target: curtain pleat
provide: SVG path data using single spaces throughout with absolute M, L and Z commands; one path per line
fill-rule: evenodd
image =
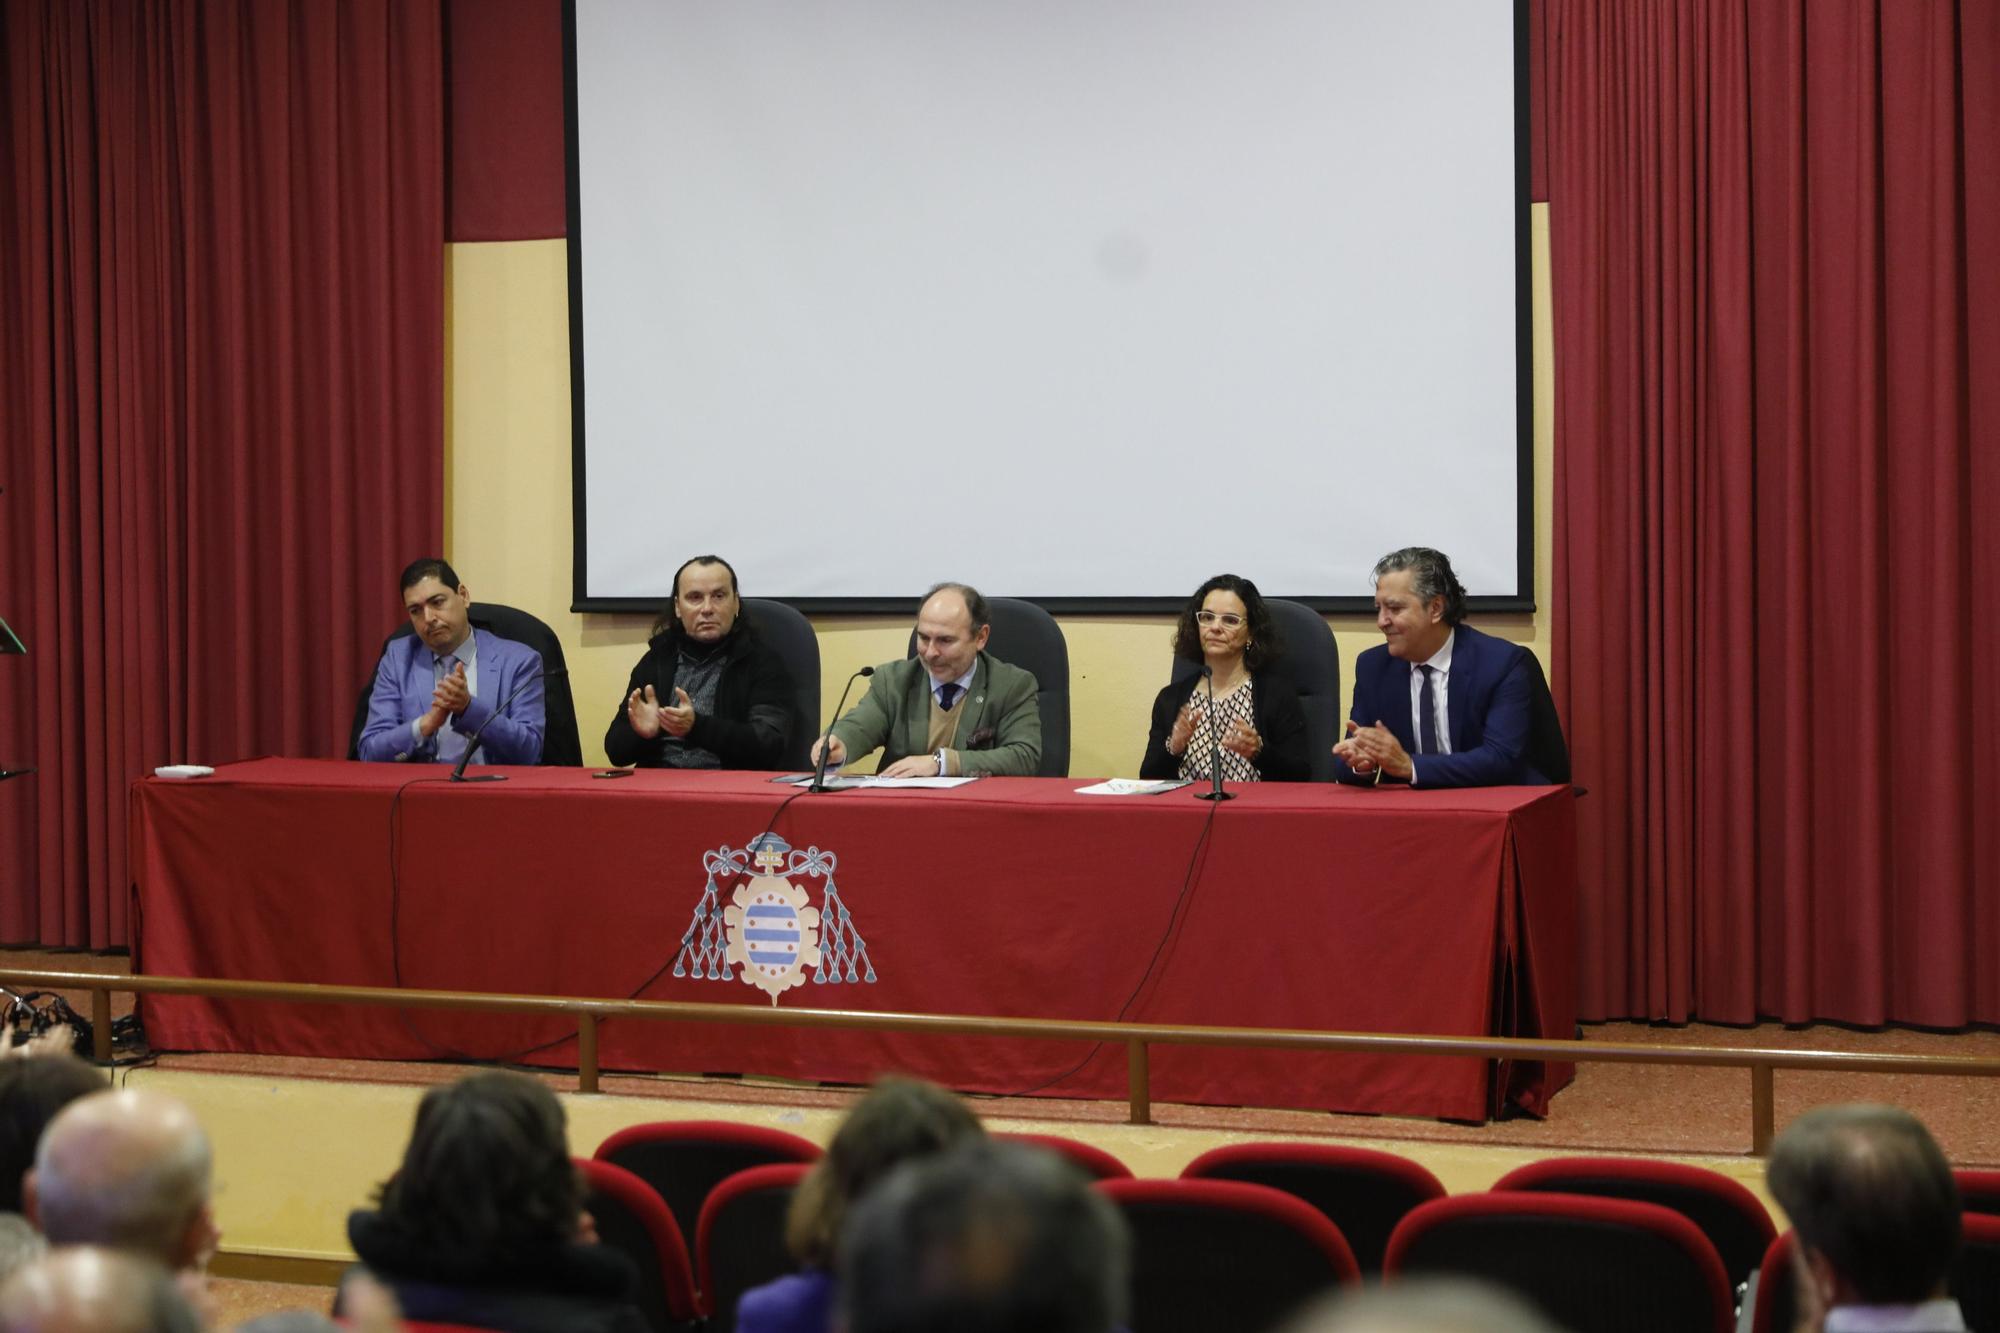
M 7 433 L 0 512 L 0 612 L 23 633 L 31 656 L 0 660 L 0 764 L 36 766 L 35 776 L 0 786 L 0 941 L 103 947 L 127 942 L 126 796 L 132 780 L 167 762 L 219 763 L 265 753 L 342 755 L 353 698 L 385 631 L 397 569 L 441 543 L 443 466 L 443 54 L 439 6 L 390 0 L 9 1 L 0 20 L 7 120 L 4 253 Z M 304 853 L 281 829 L 240 830 L 272 845 L 273 892 L 282 892 L 284 859 Z
M 1994 693 L 1986 669 L 2000 643 L 1991 608 L 2000 578 L 1992 521 L 2000 512 L 2000 286 L 2000 21 L 1991 5 L 1934 0 L 1678 0 L 1626 5 L 1546 0 L 1542 30 L 1557 380 L 1554 646 L 1560 702 L 1589 799 L 1581 807 L 1583 1012 L 1591 1018 L 1959 1025 L 2000 1021 Z

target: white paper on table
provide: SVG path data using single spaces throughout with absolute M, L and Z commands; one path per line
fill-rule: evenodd
M 1187 779 L 1152 780 L 1110 779 L 1099 783 L 1075 789 L 1078 794 L 1128 796 L 1133 795 L 1157 795 L 1190 785 Z
M 945 789 L 958 787 L 977 780 L 982 775 L 944 776 L 927 776 L 904 778 L 890 778 L 872 774 L 842 774 L 828 773 L 825 782 L 826 789 L 845 790 L 860 788 L 906 789 Z M 802 785 L 811 783 L 813 774 L 797 774 L 774 778 L 774 782 Z

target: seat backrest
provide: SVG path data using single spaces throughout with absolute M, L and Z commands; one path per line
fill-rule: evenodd
M 697 1274 L 710 1333 L 729 1333 L 734 1327 L 738 1302 L 746 1291 L 777 1279 L 798 1268 L 785 1243 L 785 1222 L 796 1188 L 812 1168 L 801 1162 L 752 1167 L 727 1177 L 711 1190 L 702 1208 L 696 1234 Z
M 2000 1329 L 2000 1216 L 1967 1212 L 1962 1219 L 1962 1244 L 1950 1276 L 1950 1293 L 1959 1303 L 1968 1329 Z
M 611 1163 L 589 1159 L 575 1159 L 585 1181 L 585 1208 L 594 1219 L 600 1243 L 629 1257 L 638 1273 L 633 1299 L 656 1333 L 676 1333 L 689 1328 L 701 1317 L 691 1263 L 681 1230 L 659 1197 L 639 1177 Z
M 477 602 L 469 604 L 468 617 L 472 626 L 527 646 L 540 654 L 546 675 L 543 682 L 545 718 L 541 766 L 581 767 L 582 754 L 573 697 L 561 642 L 549 626 L 529 612 L 499 603 Z M 348 759 L 359 759 L 358 743 L 366 721 L 375 675 L 372 668 L 359 693 L 351 722 Z M 386 652 L 391 643 L 414 632 L 407 622 L 385 638 L 382 650 Z
M 1067 777 L 1069 768 L 1070 734 L 1069 666 L 1066 640 L 1055 618 L 1035 603 L 1013 598 L 988 597 L 991 631 L 986 650 L 991 656 L 1034 674 L 1038 688 L 1037 704 L 1041 725 L 1041 754 L 1037 776 Z M 905 654 L 910 658 L 917 654 L 914 629 Z
M 2000 1170 L 1961 1168 L 1952 1170 L 1961 1198 L 1961 1207 L 1965 1213 L 2000 1215 Z
M 1379 1274 L 1390 1235 L 1401 1219 L 1420 1204 L 1446 1196 L 1445 1188 L 1431 1172 L 1414 1161 L 1382 1151 L 1306 1142 L 1226 1145 L 1201 1154 L 1184 1168 L 1182 1178 L 1235 1180 L 1275 1188 L 1299 1198 L 1324 1214 L 1341 1230 L 1363 1275 Z
M 1792 1251 L 1796 1243 L 1795 1233 L 1787 1229 L 1770 1243 L 1759 1269 L 1750 1327 L 1751 1333 L 1791 1333 L 1796 1323 L 1796 1297 Z
M 1268 597 L 1264 600 L 1282 640 L 1282 653 L 1267 666 L 1265 671 L 1288 682 L 1297 696 L 1305 717 L 1311 781 L 1335 782 L 1335 763 L 1331 747 L 1339 740 L 1343 713 L 1338 649 L 1331 630 L 1321 614 L 1299 602 Z M 1179 681 L 1199 670 L 1200 662 L 1175 657 L 1170 678 Z
M 1759 1268 L 1777 1232 L 1765 1206 L 1744 1185 L 1719 1173 L 1687 1164 L 1625 1158 L 1565 1157 L 1540 1160 L 1509 1172 L 1493 1185 L 1494 1190 L 1525 1190 L 1630 1199 L 1671 1208 L 1696 1224 L 1714 1245 L 1732 1284 L 1743 1284 Z
M 1556 1325 L 1574 1333 L 1725 1333 L 1734 1328 L 1730 1284 L 1713 1246 L 1692 1222 L 1668 1208 L 1635 1201 L 1527 1191 L 1496 1191 L 1448 1197 L 1420 1205 L 1397 1226 L 1386 1252 L 1383 1272 L 1388 1281 L 1414 1273 L 1449 1273 L 1481 1279 L 1513 1291 L 1539 1306 Z
M 1111 1152 L 1088 1143 L 1064 1136 L 1035 1133 L 994 1133 L 990 1137 L 1040 1148 L 1060 1156 L 1081 1170 L 1093 1181 L 1133 1178 L 1133 1172 Z
M 652 1122 L 628 1127 L 609 1136 L 595 1151 L 595 1159 L 617 1164 L 643 1180 L 663 1199 L 685 1235 L 696 1235 L 702 1207 L 710 1191 L 725 1178 L 752 1167 L 791 1162 L 811 1163 L 821 1156 L 820 1147 L 799 1136 L 759 1126 L 714 1121 Z
M 1572 770 L 1566 741 L 1552 695 L 1539 660 L 1533 652 L 1527 652 L 1531 675 L 1530 724 L 1527 763 L 1552 784 L 1566 784 L 1572 782 Z
M 1230 1180 L 1133 1179 L 1100 1181 L 1096 1186 L 1117 1204 L 1131 1231 L 1132 1245 L 1130 1327 L 1143 1333 L 1207 1333 L 1222 1329 L 1260 1330 L 1274 1327 L 1331 1286 L 1357 1284 L 1360 1271 L 1338 1229 L 1320 1212 L 1284 1192 Z
M 790 732 L 784 767 L 803 770 L 809 768 L 811 744 L 820 731 L 821 701 L 820 652 L 817 636 L 808 618 L 789 604 L 769 599 L 743 598 L 742 611 L 762 642 L 778 656 L 791 676 L 794 689 Z

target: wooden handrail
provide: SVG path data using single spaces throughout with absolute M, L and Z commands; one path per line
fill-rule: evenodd
M 1565 1039 L 1447 1036 L 902 1013 L 838 1009 L 789 1009 L 700 1002 L 543 996 L 338 985 L 0 969 L 0 983 L 49 990 L 86 990 L 91 993 L 96 1059 L 110 1060 L 109 995 L 119 992 L 297 1003 L 331 1003 L 572 1017 L 579 1025 L 579 1092 L 598 1092 L 597 1024 L 609 1019 L 847 1029 L 944 1035 L 1024 1037 L 1119 1044 L 1126 1047 L 1130 1088 L 1128 1101 L 1131 1123 L 1150 1123 L 1149 1048 L 1153 1045 L 1242 1046 L 1318 1052 L 1745 1068 L 1751 1071 L 1752 1153 L 1765 1154 L 1773 1133 L 1772 1073 L 1777 1070 L 2000 1077 L 2000 1058 L 1610 1043 Z

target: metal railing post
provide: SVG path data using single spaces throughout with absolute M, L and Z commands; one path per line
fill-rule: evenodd
M 1150 1124 L 1149 1047 L 1145 1041 L 1134 1039 L 1127 1042 L 1129 1109 L 1128 1122 L 1132 1124 Z
M 90 990 L 93 1058 L 98 1064 L 109 1064 L 113 1058 L 111 990 L 102 987 Z
M 1770 1063 L 1761 1061 L 1751 1065 L 1751 1154 L 1758 1157 L 1767 1156 L 1774 1134 L 1774 1069 Z
M 578 1015 L 578 1092 L 583 1093 L 598 1093 L 599 1087 L 598 1019 L 594 1013 L 584 1012 Z

